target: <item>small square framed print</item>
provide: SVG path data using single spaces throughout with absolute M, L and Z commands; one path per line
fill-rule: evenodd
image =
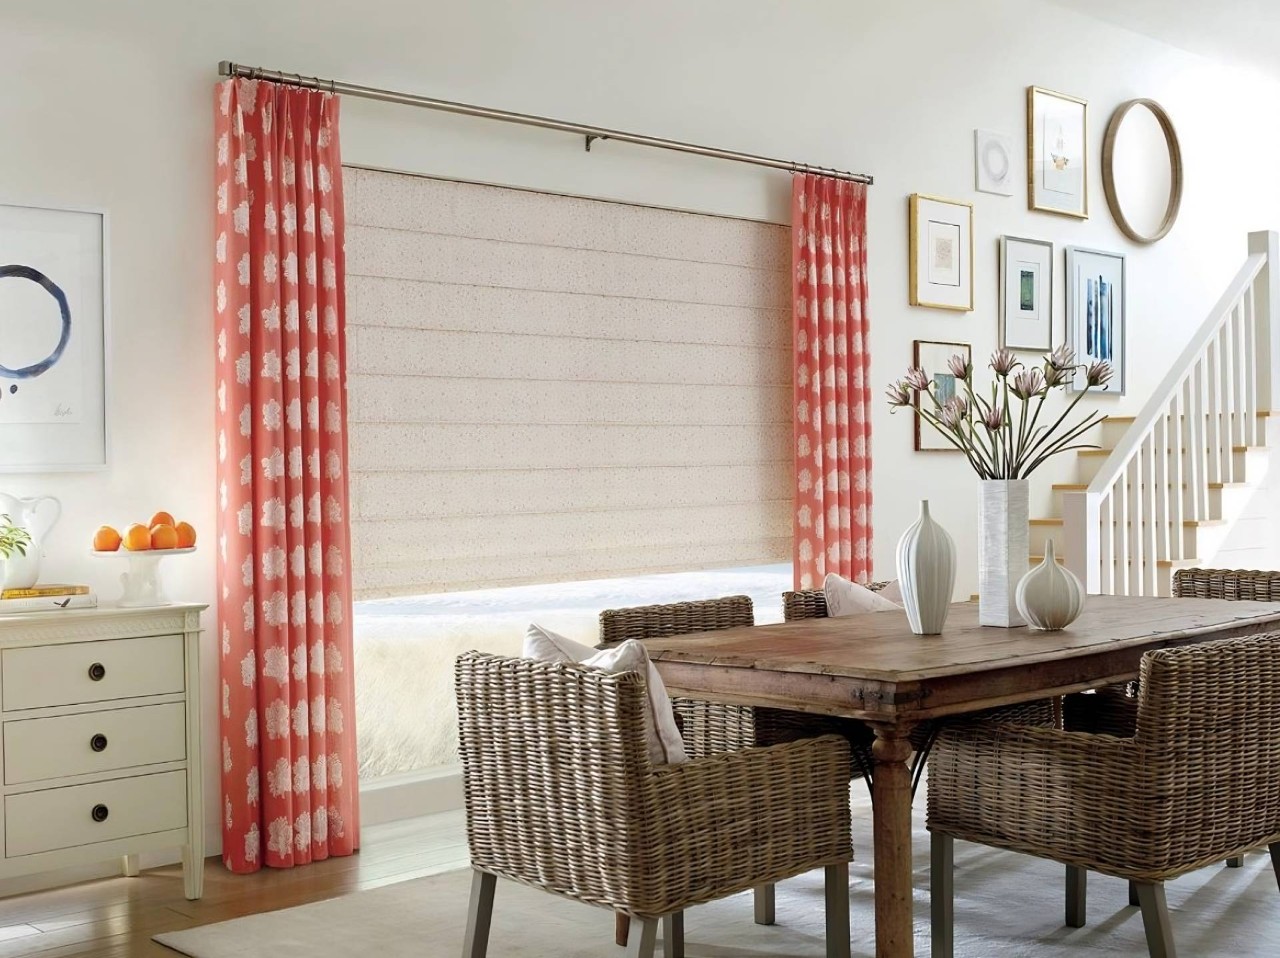
M 999 313 L 1000 319 L 999 340 L 1001 346 L 1015 350 L 1051 351 L 1052 347 L 1053 301 L 1053 271 L 1054 249 L 1051 242 L 1007 236 L 1002 236 L 999 245 Z
M 1082 99 L 1033 86 L 1027 89 L 1028 183 L 1028 203 L 1029 209 L 1088 219 L 1087 143 L 1087 102 Z
M 958 343 L 921 341 L 916 339 L 913 343 L 913 366 L 924 370 L 934 385 L 932 393 L 939 403 L 945 403 L 954 396 L 963 392 L 963 382 L 950 371 L 948 364 L 952 357 L 958 355 L 962 356 L 968 365 L 972 360 L 972 350 L 970 344 Z M 914 418 L 914 450 L 919 451 L 956 451 L 957 447 L 948 441 L 933 427 L 915 414 Z M 917 407 L 923 402 L 933 402 L 921 392 L 917 392 L 915 400 Z
M 910 305 L 962 311 L 973 311 L 973 204 L 913 193 L 909 199 L 909 238 Z

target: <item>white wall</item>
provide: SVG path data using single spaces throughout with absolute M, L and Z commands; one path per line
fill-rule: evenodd
M 12 201 L 103 206 L 111 209 L 114 341 L 111 470 L 92 476 L 0 477 L 0 489 L 58 494 L 68 509 L 49 551 L 50 575 L 89 580 L 109 596 L 116 570 L 85 555 L 92 530 L 102 522 L 125 523 L 163 507 L 195 522 L 209 544 L 214 532 L 213 354 L 211 329 L 212 97 L 215 63 L 223 57 L 875 173 L 870 209 L 870 256 L 875 393 L 909 361 L 912 338 L 972 341 L 979 357 L 990 350 L 996 334 L 995 240 L 1003 232 L 1130 253 L 1131 399 L 1110 406 L 1133 409 L 1243 258 L 1246 230 L 1280 226 L 1280 189 L 1273 172 L 1278 143 L 1271 117 L 1277 86 L 1047 4 L 1014 0 L 925 0 L 911 4 L 845 0 L 653 0 L 645 4 L 580 0 L 429 2 L 421 0 L 224 0 L 218 2 L 53 0 L 5 7 L 0 35 L 0 194 Z M 790 186 L 782 174 L 604 142 L 588 155 L 575 137 L 353 100 L 344 104 L 343 151 L 350 163 L 784 221 Z M 972 130 L 980 126 L 1024 137 L 1024 87 L 1034 83 L 1090 99 L 1092 218 L 1085 223 L 1025 211 L 1025 200 L 973 193 Z M 1179 125 L 1188 175 L 1182 217 L 1172 236 L 1153 248 L 1138 249 L 1121 238 L 1102 201 L 1096 154 L 1110 109 L 1134 95 L 1158 98 Z M 925 495 L 962 545 L 975 536 L 974 484 L 957 458 L 912 454 L 910 424 L 877 405 L 875 424 L 877 559 L 882 572 L 891 567 L 893 543 Z M 975 201 L 979 257 L 976 312 L 965 316 L 906 307 L 906 201 L 915 190 Z M 173 591 L 185 598 L 214 600 L 214 550 L 207 549 L 171 567 Z M 975 574 L 965 566 L 957 591 L 972 591 Z

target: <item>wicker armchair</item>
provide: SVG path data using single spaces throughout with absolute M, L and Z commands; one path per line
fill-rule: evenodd
M 1151 958 L 1174 958 L 1175 953 L 1163 882 L 1266 843 L 1280 882 L 1280 632 L 1151 652 L 1143 658 L 1137 698 L 1114 695 L 1072 697 L 1067 716 L 1078 728 L 1092 724 L 1100 733 L 986 723 L 951 725 L 940 735 L 930 763 L 928 817 L 933 846 L 932 911 L 935 958 L 952 955 L 952 841 L 957 838 L 1052 859 L 1068 865 L 1068 907 L 1088 870 L 1131 880 L 1141 905 Z M 1083 713 L 1093 706 L 1101 711 L 1092 719 Z M 1133 729 L 1131 737 L 1107 734 Z M 1077 900 L 1083 922 L 1083 895 Z
M 850 954 L 848 876 L 851 854 L 847 743 L 835 737 L 727 752 L 681 764 L 655 767 L 648 760 L 645 738 L 648 704 L 643 677 L 635 673 L 612 674 L 590 668 L 470 653 L 458 657 L 455 672 L 469 844 L 474 874 L 463 958 L 482 958 L 486 955 L 497 876 L 632 916 L 641 924 L 628 954 L 648 958 L 654 954 L 658 921 L 664 922 L 664 954 L 676 958 L 683 952 L 683 909 L 821 867 L 826 869 L 827 955 L 845 958 Z
M 1174 597 L 1217 598 L 1229 600 L 1250 600 L 1280 602 L 1280 571 L 1236 570 L 1193 568 L 1178 571 L 1174 574 L 1173 593 Z

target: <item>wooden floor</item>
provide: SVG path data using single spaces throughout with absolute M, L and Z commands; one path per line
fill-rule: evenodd
M 63 958 L 75 955 L 97 958 L 174 957 L 176 953 L 149 940 L 152 935 L 311 902 L 462 867 L 468 863 L 463 816 L 461 811 L 364 828 L 360 853 L 289 870 L 264 870 L 252 875 L 231 875 L 216 857 L 205 861 L 205 896 L 199 901 L 187 902 L 182 893 L 181 869 L 177 865 L 145 871 L 138 877 L 105 879 L 42 892 L 0 899 L 0 958 Z

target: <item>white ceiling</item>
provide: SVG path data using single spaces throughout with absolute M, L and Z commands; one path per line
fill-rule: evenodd
M 1280 75 L 1280 0 L 1052 0 L 1060 5 L 1193 52 Z

